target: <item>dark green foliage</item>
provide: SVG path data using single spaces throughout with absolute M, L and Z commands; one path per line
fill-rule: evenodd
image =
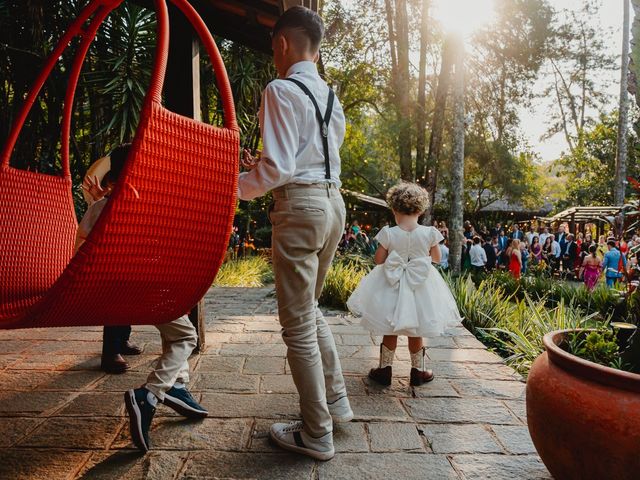
M 523 299 L 528 296 L 535 300 L 544 301 L 549 307 L 553 308 L 561 302 L 574 305 L 582 309 L 589 314 L 594 313 L 599 315 L 604 319 L 622 320 L 626 319 L 627 313 L 625 298 L 621 292 L 601 284 L 592 291 L 588 291 L 584 285 L 541 276 L 525 276 L 519 281 L 515 280 L 509 273 L 501 272 L 495 272 L 488 277 L 492 280 L 508 294 L 518 299 Z
M 568 334 L 566 341 L 562 346 L 570 353 L 586 360 L 606 366 L 619 369 L 623 367 L 616 338 L 614 332 L 607 328 L 602 328 L 595 331 L 584 331 L 572 332 Z

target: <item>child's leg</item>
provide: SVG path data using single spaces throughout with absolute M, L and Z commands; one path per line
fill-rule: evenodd
M 432 380 L 433 380 L 434 376 L 432 371 L 426 368 L 425 363 L 426 351 L 422 337 L 409 337 L 408 342 L 412 367 L 410 377 L 410 386 L 419 386 Z
M 380 384 L 387 386 L 391 384 L 392 374 L 392 366 L 397 344 L 397 336 L 389 335 L 384 335 L 382 344 L 380 346 L 380 356 L 378 368 L 371 369 L 368 375 L 369 378 Z
M 397 336 L 389 335 L 384 335 L 382 343 L 390 350 L 395 350 L 397 346 L 397 341 L 398 337 Z
M 408 337 L 408 347 L 411 354 L 413 354 L 419 352 L 424 346 L 423 338 L 421 337 Z
M 179 377 L 185 382 L 188 370 L 188 359 L 197 344 L 197 333 L 188 316 L 184 315 L 178 319 L 162 325 L 156 325 L 162 336 L 163 352 L 158 361 L 156 367 L 149 376 L 145 387 L 162 402 L 165 392 L 171 388 Z

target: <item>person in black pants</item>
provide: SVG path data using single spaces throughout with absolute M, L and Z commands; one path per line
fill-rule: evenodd
M 77 251 L 84 242 L 104 207 L 123 167 L 130 148 L 130 144 L 122 144 L 114 149 L 110 157 L 96 161 L 96 165 L 105 159 L 109 159 L 109 169 L 101 179 L 96 175 L 92 176 L 88 174 L 84 179 L 83 188 L 87 194 L 86 198 L 89 206 L 79 225 L 76 242 L 74 250 Z M 122 355 L 137 355 L 142 353 L 142 349 L 130 342 L 131 326 L 105 326 L 103 332 L 103 344 L 101 362 L 101 369 L 107 373 L 118 374 L 123 373 L 130 367 Z
M 142 353 L 142 349 L 130 341 L 131 326 L 105 326 L 103 330 L 103 342 L 101 364 L 101 369 L 107 373 L 116 374 L 124 373 L 129 369 L 129 365 L 123 357 L 123 355 L 138 355 Z
M 497 257 L 495 249 L 491 242 L 492 238 L 489 236 L 487 236 L 484 241 L 483 248 L 485 251 L 487 259 L 487 264 L 486 262 L 485 270 L 489 272 L 496 268 L 497 261 Z

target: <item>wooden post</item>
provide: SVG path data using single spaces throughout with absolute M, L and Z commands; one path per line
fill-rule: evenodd
M 194 36 L 194 32 L 190 24 L 178 9 L 170 5 L 169 9 L 170 19 L 170 44 L 166 76 L 164 85 L 165 105 L 170 111 L 199 120 L 201 119 L 200 96 L 200 71 L 199 42 Z M 194 325 L 198 333 L 198 344 L 196 352 L 203 351 L 205 344 L 205 302 L 202 298 L 189 314 L 189 318 Z

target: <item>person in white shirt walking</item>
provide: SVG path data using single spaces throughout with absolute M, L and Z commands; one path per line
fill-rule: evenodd
M 486 252 L 482 246 L 480 237 L 476 236 L 473 239 L 473 244 L 469 251 L 470 259 L 473 271 L 477 274 L 484 272 L 487 259 Z
M 331 459 L 335 454 L 332 432 L 333 422 L 347 422 L 353 418 L 337 351 L 332 333 L 318 306 L 324 280 L 342 235 L 346 215 L 345 206 L 340 193 L 340 162 L 339 149 L 345 136 L 345 118 L 340 102 L 318 73 L 316 65 L 324 29 L 321 18 L 312 10 L 302 7 L 292 7 L 281 16 L 272 31 L 272 49 L 279 78 L 268 85 L 264 92 L 259 116 L 263 146 L 262 152 L 255 157 L 245 150 L 242 164 L 250 171 L 240 174 L 238 192 L 240 199 L 249 200 L 272 191 L 274 202 L 268 214 L 273 227 L 272 249 L 279 317 L 292 376 L 300 397 L 302 422 L 272 424 L 270 431 L 271 440 L 283 448 L 323 460 Z
M 440 255 L 441 257 L 439 264 L 445 270 L 449 268 L 448 260 L 449 258 L 449 248 L 446 246 L 444 238 L 439 244 Z

